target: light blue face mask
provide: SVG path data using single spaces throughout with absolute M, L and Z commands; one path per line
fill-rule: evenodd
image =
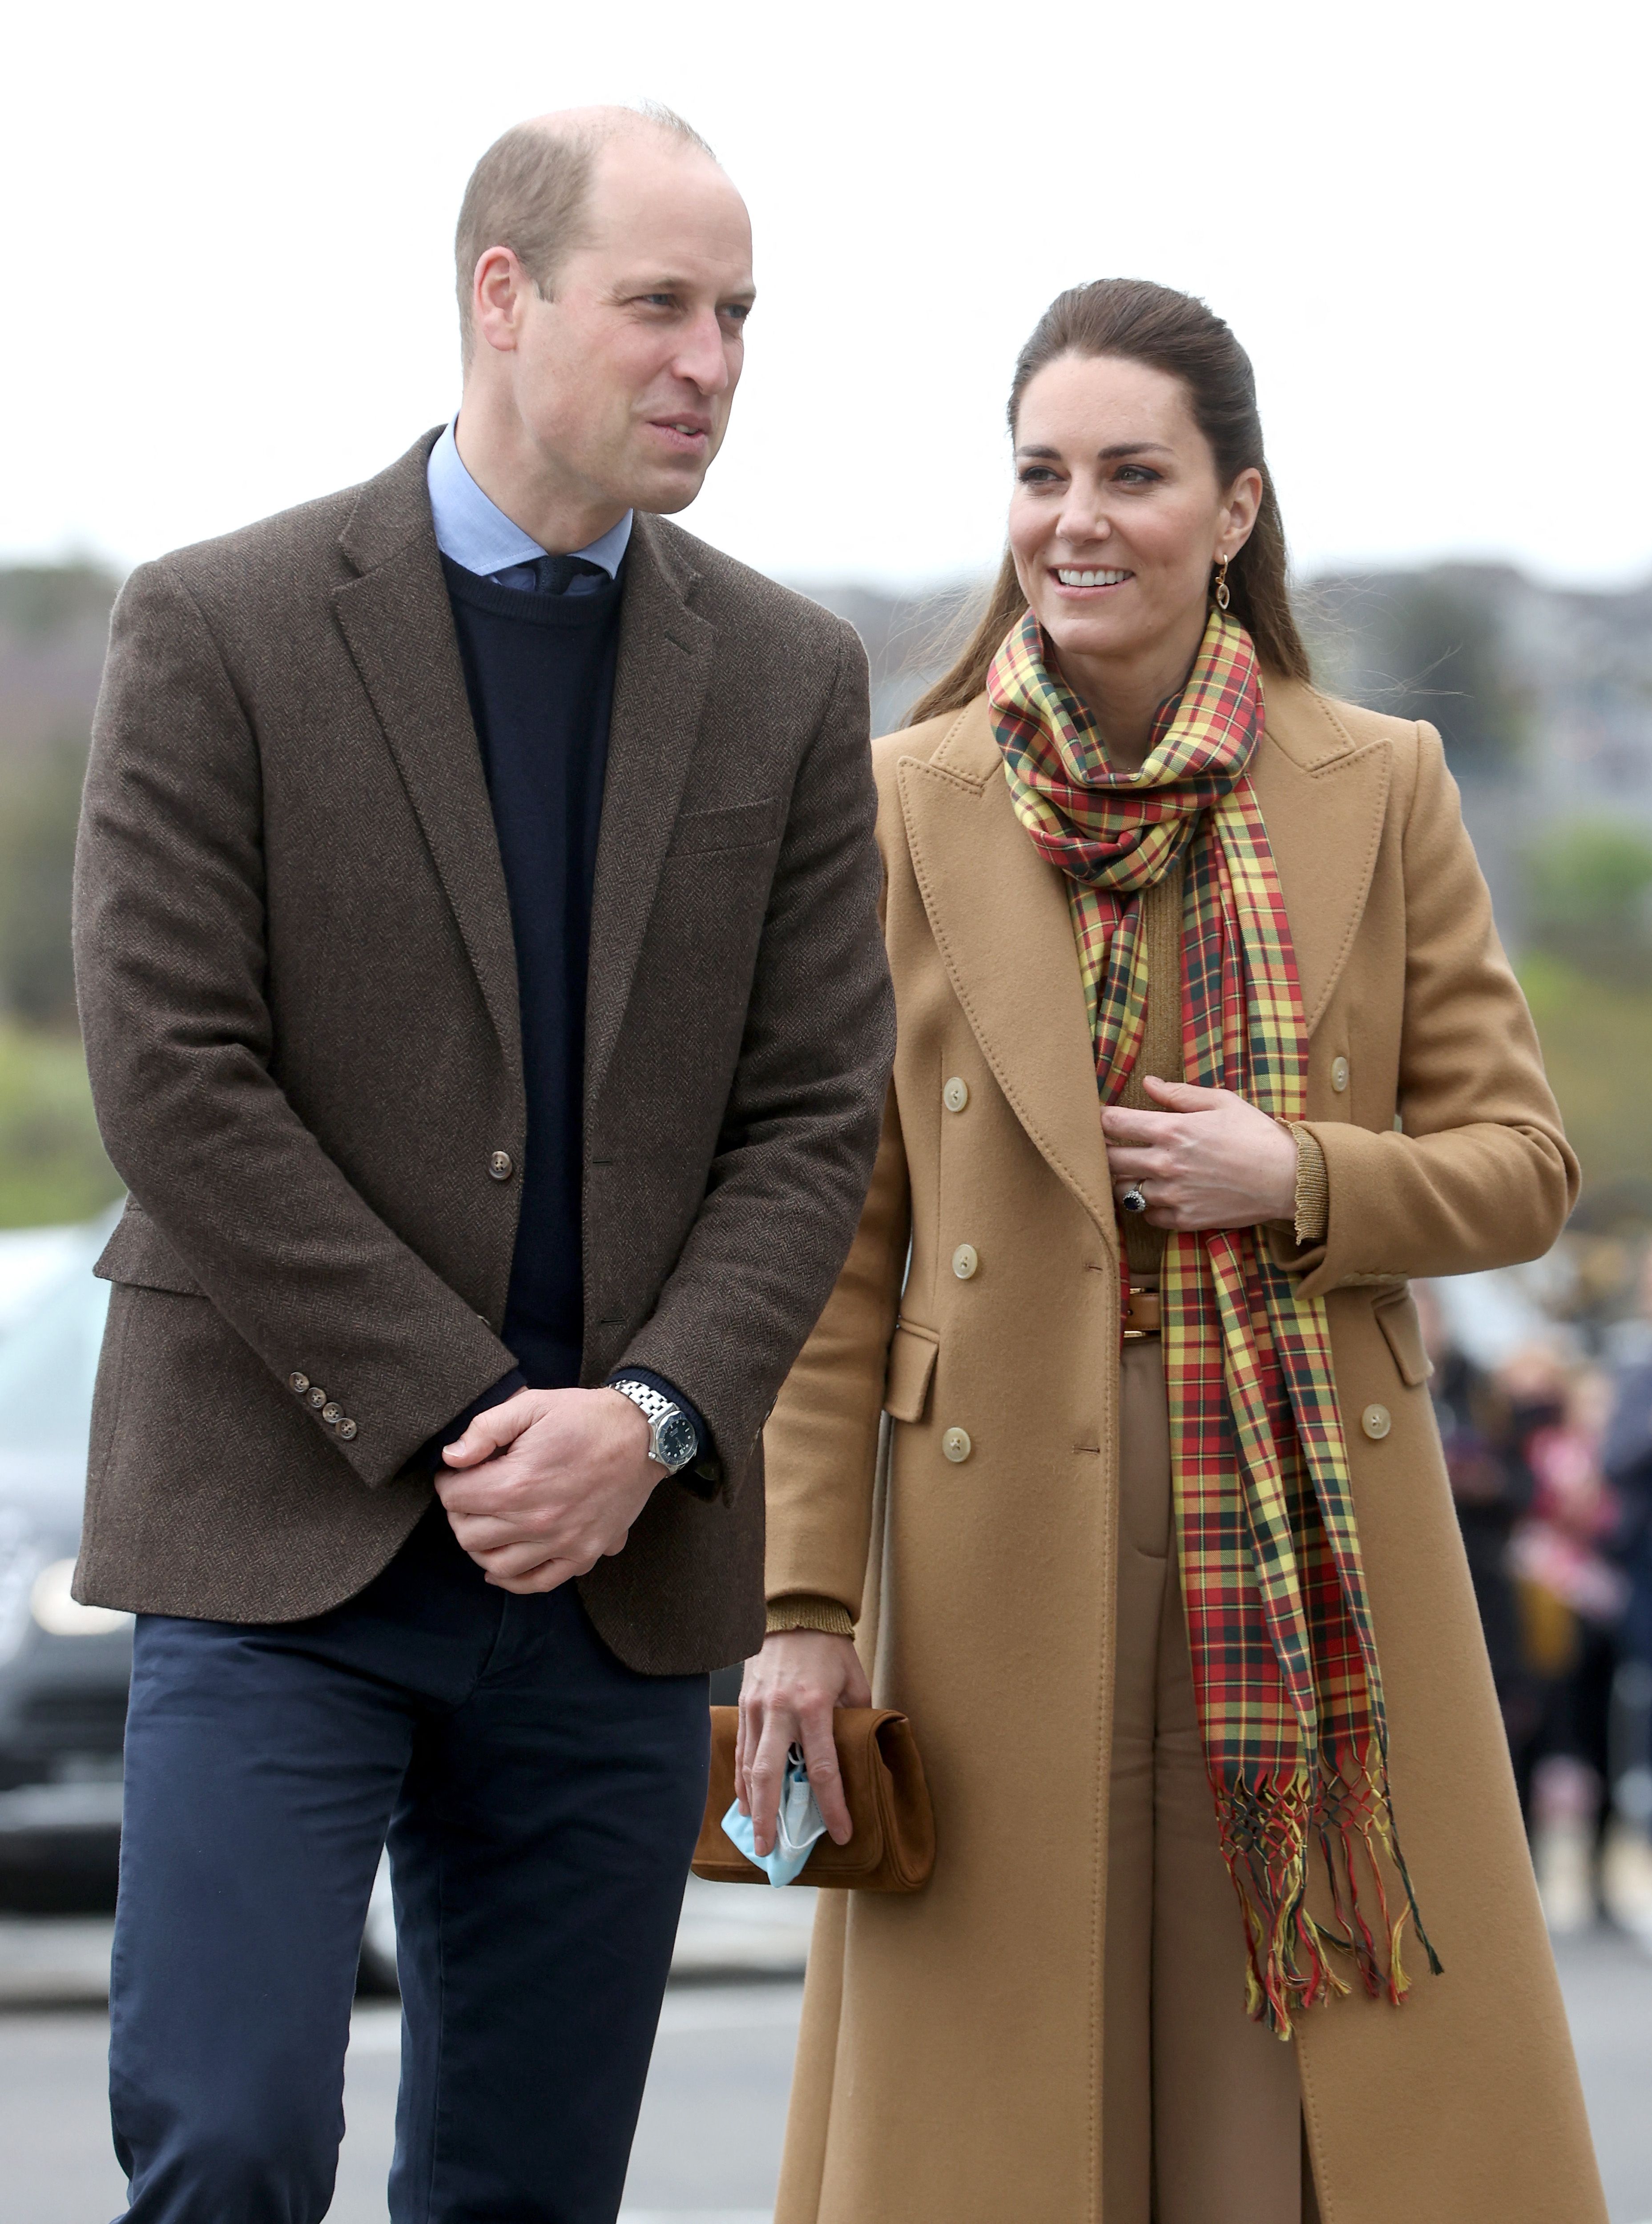
M 756 1853 L 752 1818 L 741 1814 L 737 1799 L 723 1818 L 721 1826 L 726 1836 L 750 1861 L 766 1873 L 772 1886 L 786 1886 L 798 1875 L 826 1827 L 807 1777 L 802 1749 L 794 1744 L 789 1748 L 781 1795 L 775 1849 L 765 1856 Z

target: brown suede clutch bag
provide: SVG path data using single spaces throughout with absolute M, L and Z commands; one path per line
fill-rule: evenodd
M 891 1709 L 839 1708 L 832 1717 L 838 1758 L 853 1829 L 849 1843 L 838 1847 L 827 1835 L 820 1839 L 794 1881 L 801 1886 L 896 1892 L 917 1892 L 928 1881 L 935 1857 L 934 1818 L 923 1768 L 908 1717 Z M 712 1756 L 706 1807 L 693 1864 L 693 1874 L 709 1881 L 769 1885 L 767 1874 L 745 1857 L 724 1833 L 720 1822 L 736 1798 L 734 1769 L 738 1710 L 734 1707 L 712 1708 Z

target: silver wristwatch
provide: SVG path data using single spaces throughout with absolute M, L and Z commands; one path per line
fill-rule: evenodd
M 674 1474 L 694 1460 L 699 1451 L 698 1433 L 692 1420 L 670 1399 L 638 1381 L 621 1379 L 607 1386 L 631 1401 L 649 1421 L 650 1431 L 649 1456 Z

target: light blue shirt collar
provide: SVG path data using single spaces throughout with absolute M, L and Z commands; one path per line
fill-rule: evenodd
M 441 552 L 468 572 L 485 578 L 517 565 L 533 562 L 547 552 L 499 509 L 472 477 L 459 456 L 455 438 L 456 418 L 446 426 L 431 452 L 426 473 L 436 540 Z M 629 511 L 612 528 L 586 547 L 569 553 L 601 566 L 611 577 L 616 576 L 630 537 L 634 513 Z

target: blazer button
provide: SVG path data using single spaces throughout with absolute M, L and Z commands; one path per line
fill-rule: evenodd
M 510 1179 L 515 1171 L 514 1161 L 509 1153 L 500 1150 L 491 1153 L 488 1164 L 488 1171 L 491 1178 L 502 1183 Z
M 978 1255 L 974 1247 L 966 1242 L 958 1246 L 953 1255 L 952 1267 L 955 1276 L 961 1280 L 966 1280 L 973 1277 L 978 1269 L 979 1262 Z
M 339 1433 L 341 1438 L 346 1441 L 353 1440 L 358 1432 L 358 1424 L 352 1419 L 346 1418 L 341 1420 L 339 1425 Z
M 966 1108 L 971 1096 L 967 1084 L 961 1077 L 953 1076 L 946 1081 L 943 1090 L 943 1102 L 947 1110 L 958 1114 Z
M 1380 1441 L 1389 1433 L 1392 1425 L 1391 1416 L 1388 1409 L 1380 1403 L 1373 1403 L 1365 1408 L 1361 1416 L 1361 1426 L 1367 1437 L 1374 1441 Z
M 1348 1087 L 1350 1077 L 1350 1067 L 1348 1059 L 1343 1055 L 1332 1059 L 1330 1075 L 1332 1090 L 1338 1093 L 1344 1093 Z
M 954 1427 L 945 1431 L 941 1442 L 943 1452 L 947 1460 L 955 1463 L 960 1463 L 969 1458 L 972 1450 L 972 1441 L 967 1432 L 961 1428 Z
M 331 1426 L 337 1426 L 343 1418 L 343 1409 L 335 1402 L 329 1401 L 321 1410 L 321 1418 L 325 1423 Z
M 327 1393 L 320 1387 L 312 1386 L 307 1394 L 307 1402 L 313 1409 L 319 1411 L 327 1404 Z
M 301 1372 L 294 1371 L 288 1375 L 289 1387 L 295 1393 L 303 1394 L 309 1387 L 309 1377 Z

